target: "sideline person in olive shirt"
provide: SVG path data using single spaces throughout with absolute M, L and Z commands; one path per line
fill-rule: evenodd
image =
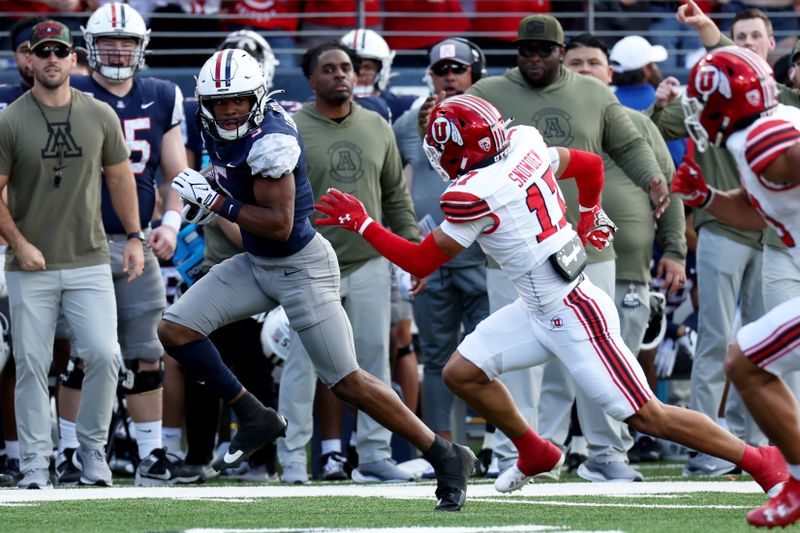
M 610 158 L 604 157 L 605 176 L 604 203 L 606 211 L 621 229 L 615 234 L 616 268 L 615 302 L 620 318 L 621 335 L 625 343 L 639 358 L 651 388 L 656 389 L 656 378 L 653 352 L 646 361 L 639 350 L 650 318 L 650 266 L 654 241 L 657 237 L 663 251 L 655 271 L 664 281 L 664 287 L 670 294 L 682 288 L 686 278 L 685 265 L 687 247 L 685 233 L 685 217 L 682 200 L 673 196 L 669 206 L 662 216 L 654 222 L 646 193 L 639 189 Z M 571 39 L 566 48 L 564 63 L 567 68 L 582 75 L 592 76 L 608 86 L 612 80 L 612 68 L 609 64 L 609 53 L 605 45 L 592 35 L 584 34 Z M 663 173 L 670 178 L 674 173 L 675 167 L 667 145 L 651 120 L 643 114 L 629 107 L 624 107 L 625 112 L 651 147 Z M 657 460 L 657 445 L 651 437 L 636 433 L 636 446 L 630 453 L 648 451 L 650 460 Z
M 669 202 L 666 181 L 649 146 L 640 135 L 612 93 L 597 80 L 576 74 L 563 67 L 564 33 L 559 21 L 548 15 L 531 15 L 519 21 L 517 67 L 509 70 L 503 75 L 482 79 L 468 89 L 467 93 L 482 97 L 494 104 L 504 117 L 513 117 L 512 125 L 522 124 L 536 127 L 549 145 L 570 147 L 610 156 L 641 189 L 647 191 L 653 204 L 656 218 L 662 214 Z M 591 442 L 604 445 L 591 451 L 603 471 L 593 478 L 601 481 L 642 479 L 640 475 L 628 467 L 626 452 L 632 442 L 625 426 L 611 419 L 578 391 L 578 412 L 584 434 L 592 433 Z M 567 436 L 571 407 L 576 394 L 574 384 L 560 363 L 552 362 L 545 366 L 539 413 L 539 428 L 543 436 L 562 446 Z M 614 252 L 612 246 L 602 251 L 587 249 L 588 263 L 587 272 L 592 281 L 613 298 L 615 281 Z M 567 218 L 574 226 L 578 221 L 576 185 L 568 180 L 561 186 L 567 206 Z
M 386 219 L 394 231 L 406 238 L 419 241 L 416 217 L 402 171 L 402 164 L 391 127 L 377 114 L 362 107 L 351 99 L 358 61 L 353 51 L 338 43 L 327 43 L 307 51 L 302 66 L 316 97 L 293 116 L 302 136 L 307 158 L 307 172 L 315 197 L 319 199 L 331 186 L 359 196 L 370 215 L 377 220 Z M 341 270 L 341 293 L 343 304 L 352 324 L 359 366 L 385 383 L 390 383 L 389 354 L 391 264 L 359 236 L 327 227 L 320 227 L 319 231 L 333 245 Z M 286 438 L 278 441 L 279 459 L 282 465 L 305 464 L 305 446 L 311 436 L 312 424 L 310 409 L 316 379 L 301 343 L 292 342 L 281 380 L 292 383 L 292 388 L 282 387 L 278 411 L 289 420 Z M 357 448 L 360 464 L 351 477 L 357 481 L 397 481 L 414 479 L 391 462 L 391 432 L 360 411 L 357 418 Z M 323 439 L 337 439 L 339 435 L 322 435 Z
M 109 486 L 112 482 L 104 449 L 117 387 L 119 349 L 117 340 L 116 308 L 106 239 L 101 217 L 101 170 L 105 173 L 114 206 L 129 236 L 122 260 L 131 281 L 143 273 L 143 236 L 138 218 L 138 206 L 134 178 L 118 118 L 109 106 L 69 87 L 69 71 L 76 61 L 68 28 L 55 21 L 43 21 L 32 29 L 29 58 L 35 79 L 33 88 L 0 114 L 0 189 L 8 185 L 8 203 L 0 201 L 0 234 L 9 242 L 6 264 L 17 372 L 15 399 L 23 476 L 19 488 L 51 488 L 48 470 L 52 449 L 47 381 L 58 312 L 62 309 L 73 331 L 77 353 L 85 363 L 84 393 L 77 418 L 77 434 L 80 445 L 76 454 L 83 483 Z

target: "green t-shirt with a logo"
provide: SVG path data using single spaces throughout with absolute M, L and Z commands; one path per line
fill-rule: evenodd
M 119 120 L 112 107 L 72 88 L 71 106 L 49 107 L 36 103 L 30 90 L 0 113 L 0 175 L 8 176 L 8 206 L 12 217 L 21 234 L 43 253 L 48 270 L 86 267 L 109 262 L 108 249 L 101 213 L 101 167 L 120 163 L 129 157 Z M 14 251 L 10 247 L 6 254 L 6 270 L 20 270 Z
M 484 78 L 465 91 L 481 97 L 495 105 L 505 119 L 513 119 L 511 125 L 523 124 L 537 128 L 548 145 L 579 149 L 602 155 L 606 153 L 622 168 L 626 176 L 644 191 L 649 191 L 649 182 L 652 177 L 659 177 L 666 182 L 652 151 L 628 117 L 622 106 L 610 90 L 596 79 L 575 73 L 561 66 L 558 80 L 546 87 L 533 89 L 523 78 L 518 68 L 509 69 L 504 75 Z M 567 204 L 567 217 L 573 227 L 577 227 L 578 215 L 577 187 L 572 179 L 559 181 Z M 615 257 L 612 246 L 600 251 L 589 245 L 586 253 L 591 263 L 610 260 Z
M 419 241 L 417 222 L 411 198 L 402 170 L 402 164 L 392 129 L 381 116 L 353 102 L 351 114 L 338 122 L 321 115 L 316 109 L 314 103 L 306 103 L 293 117 L 301 133 L 307 161 L 307 174 L 317 200 L 331 187 L 355 195 L 363 204 L 371 217 L 380 223 L 384 218 L 393 232 L 410 240 Z M 318 231 L 330 241 L 337 255 L 342 276 L 352 273 L 367 261 L 381 255 L 356 233 L 329 226 L 318 226 Z

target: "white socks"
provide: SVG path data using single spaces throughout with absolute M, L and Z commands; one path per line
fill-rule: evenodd
M 5 453 L 8 459 L 13 459 L 20 460 L 20 450 L 18 441 L 13 441 L 5 440 Z
M 326 439 L 321 441 L 321 453 L 323 456 L 334 452 L 341 453 L 341 439 Z
M 60 454 L 66 449 L 76 449 L 79 445 L 76 433 L 76 423 L 59 417 L 59 427 L 60 437 L 58 450 Z
M 141 460 L 149 455 L 155 449 L 162 448 L 162 420 L 157 421 L 141 423 L 134 422 L 134 430 L 135 438 L 137 442 L 139 456 Z
M 183 432 L 181 427 L 162 427 L 161 432 L 163 446 L 167 449 L 168 452 L 183 459 L 185 454 L 182 448 Z

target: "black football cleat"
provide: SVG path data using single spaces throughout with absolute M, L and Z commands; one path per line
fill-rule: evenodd
M 212 465 L 215 471 L 236 467 L 248 459 L 252 453 L 266 445 L 274 442 L 277 438 L 285 436 L 288 423 L 286 419 L 277 413 L 274 409 L 264 407 L 259 403 L 259 409 L 251 414 L 245 419 L 239 419 L 239 427 L 232 440 L 229 448 L 224 455 L 216 459 Z
M 450 512 L 460 511 L 466 502 L 467 480 L 475 471 L 476 456 L 469 448 L 453 443 L 451 449 L 451 454 L 440 468 L 436 470 L 437 488 L 435 492 L 437 499 L 437 504 L 434 509 L 435 511 Z

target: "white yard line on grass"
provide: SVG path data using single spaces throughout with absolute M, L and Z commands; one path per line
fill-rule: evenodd
M 532 533 L 547 532 L 570 533 L 590 533 L 576 530 L 570 530 L 564 527 L 547 525 L 516 525 L 514 526 L 467 527 L 438 527 L 422 526 L 418 527 L 366 528 L 361 529 L 305 528 L 301 529 L 287 528 L 231 529 L 207 528 L 197 528 L 185 530 L 181 533 L 338 533 L 342 532 L 353 533 L 478 533 Z M 616 530 L 609 531 L 592 531 L 591 533 L 624 533 Z
M 0 490 L 0 504 L 58 501 L 157 498 L 240 501 L 261 498 L 347 496 L 360 497 L 380 497 L 402 499 L 434 498 L 434 485 L 426 483 L 411 483 L 394 485 L 370 484 L 315 485 L 296 486 L 288 485 L 231 486 L 151 487 L 75 488 L 44 490 L 20 490 L 16 489 Z M 468 498 L 491 498 L 496 501 L 523 496 L 537 497 L 546 496 L 640 496 L 697 492 L 762 493 L 760 487 L 753 481 L 675 481 L 669 482 L 613 483 L 551 483 L 527 485 L 520 491 L 506 495 L 496 492 L 491 483 L 471 484 L 468 491 Z

